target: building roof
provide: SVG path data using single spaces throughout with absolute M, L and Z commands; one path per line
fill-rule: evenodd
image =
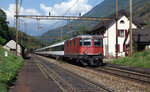
M 137 43 L 149 43 L 150 45 L 150 29 L 133 29 L 133 33 L 132 31 L 133 36 L 133 40 Z
M 17 42 L 13 39 L 9 40 L 7 40 L 3 45 L 3 46 L 10 42 L 10 41 L 14 41 L 15 43 Z M 19 42 L 18 45 L 20 45 L 24 50 L 24 46 L 22 46 Z
M 115 21 L 116 15 L 115 13 L 111 15 L 107 18 L 114 18 L 114 20 L 107 20 L 103 21 L 103 20 L 98 23 L 92 30 L 87 32 L 88 33 L 96 31 L 100 29 L 101 28 L 105 27 L 107 29 L 110 25 L 111 24 Z M 140 18 L 135 18 L 134 17 L 133 22 L 138 28 L 142 28 L 141 24 L 142 25 L 146 25 L 146 23 Z M 130 14 L 127 14 L 124 10 L 121 10 L 118 12 L 118 16 L 119 20 L 122 16 L 126 16 L 128 19 L 129 15 Z
M 133 29 L 132 31 L 132 35 L 133 41 L 139 44 L 149 44 L 150 46 L 150 29 Z M 124 43 L 125 45 L 125 43 L 127 40 L 127 39 L 129 36 L 130 31 L 129 30 L 125 39 Z

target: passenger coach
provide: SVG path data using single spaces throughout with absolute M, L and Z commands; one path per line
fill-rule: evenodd
M 53 57 L 58 58 L 56 59 L 63 57 L 64 55 L 64 42 L 66 41 L 61 41 L 63 42 L 59 42 L 49 46 L 39 49 L 38 48 L 35 52 L 35 54 L 39 54 L 40 55 Z

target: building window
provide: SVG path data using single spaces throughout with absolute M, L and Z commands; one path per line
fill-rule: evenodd
M 120 30 L 120 36 L 124 36 L 124 30 Z
M 123 24 L 125 23 L 124 20 L 121 20 L 120 23 Z
M 127 36 L 127 30 L 121 29 L 119 30 L 118 31 L 118 36 L 122 37 Z

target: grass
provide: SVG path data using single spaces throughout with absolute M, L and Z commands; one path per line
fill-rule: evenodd
M 2 46 L 0 46 L 0 92 L 7 92 L 8 86 L 11 85 L 14 80 L 15 80 L 19 70 L 20 70 L 21 67 L 23 63 L 23 59 L 20 57 L 19 56 L 16 58 L 15 54 L 12 53 L 2 48 Z M 8 53 L 8 58 L 7 56 L 4 60 L 4 52 L 7 51 Z
M 144 50 L 146 51 L 138 52 L 134 53 L 133 57 L 128 57 L 120 58 L 115 60 L 109 61 L 112 63 L 125 65 L 130 66 L 135 66 L 139 67 L 150 68 L 150 50 Z

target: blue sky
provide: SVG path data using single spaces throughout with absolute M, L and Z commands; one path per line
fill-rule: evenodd
M 61 16 L 65 14 L 69 9 L 71 7 L 74 5 L 74 6 L 66 15 L 74 16 L 78 16 L 80 12 L 83 15 L 89 11 L 95 6 L 102 2 L 103 0 L 72 0 L 23 0 L 22 6 L 19 14 L 22 15 L 48 15 L 50 11 L 51 13 L 51 15 L 57 16 Z M 0 7 L 6 12 L 7 16 L 7 21 L 11 22 L 10 23 L 9 26 L 15 26 L 15 20 L 14 16 L 15 14 L 15 1 L 17 0 L 0 0 Z M 46 24 L 51 25 L 55 24 L 56 20 L 55 21 L 50 20 L 52 21 L 40 21 L 41 24 Z M 33 22 L 37 24 L 37 22 L 36 20 L 26 19 L 22 19 L 29 23 L 31 23 Z M 62 22 L 59 22 L 55 27 L 62 26 Z M 19 0 L 19 5 L 20 3 L 20 1 L 22 0 Z M 37 29 L 38 28 L 34 29 L 37 30 Z
M 68 2 L 73 0 L 71 0 L 23 0 L 22 7 L 25 9 L 34 9 L 38 10 L 41 14 L 44 14 L 42 10 L 40 8 L 40 4 L 43 4 L 48 7 L 52 7 L 57 4 L 61 4 L 63 2 Z M 17 0 L 0 0 L 0 7 L 6 10 L 8 9 L 10 4 L 15 4 L 15 1 Z M 78 0 L 80 1 L 87 1 L 87 5 L 88 4 L 92 6 L 92 8 L 103 1 L 104 0 Z M 22 0 L 19 0 L 19 4 L 20 2 Z M 76 0 L 74 0 L 74 1 L 78 1 Z

